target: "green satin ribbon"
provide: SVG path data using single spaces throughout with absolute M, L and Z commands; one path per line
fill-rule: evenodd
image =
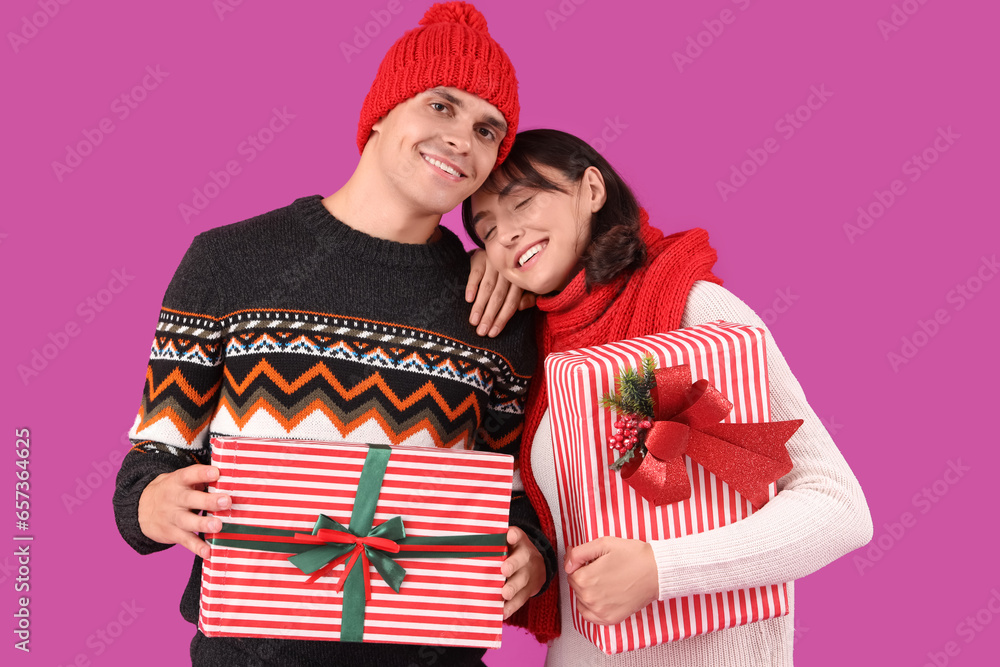
M 367 558 L 390 587 L 398 593 L 405 576 L 405 569 L 396 562 L 395 558 L 491 557 L 506 554 L 506 533 L 428 537 L 406 537 L 402 517 L 397 516 L 373 528 L 374 516 L 387 464 L 391 454 L 391 447 L 386 445 L 370 445 L 359 481 L 349 528 L 320 513 L 307 542 L 300 531 L 223 523 L 222 531 L 208 541 L 214 545 L 290 554 L 289 561 L 304 573 L 313 575 L 310 582 L 329 564 L 357 549 Z M 341 618 L 341 642 L 361 642 L 363 636 L 365 609 L 368 596 L 367 567 L 354 567 L 364 559 L 355 556 L 343 584 L 343 606 Z M 323 536 L 344 539 L 328 531 L 364 538 L 382 538 L 402 548 L 398 553 L 381 549 L 379 540 L 373 540 L 376 544 L 345 542 L 322 541 Z M 217 536 L 222 534 L 280 538 L 274 541 Z M 427 551 L 406 549 L 417 546 L 430 547 Z

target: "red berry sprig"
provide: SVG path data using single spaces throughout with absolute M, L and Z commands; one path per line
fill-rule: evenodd
M 631 462 L 642 462 L 647 452 L 645 444 L 646 432 L 653 427 L 654 402 L 652 393 L 655 388 L 656 360 L 650 356 L 644 356 L 640 368 L 625 367 L 620 373 L 619 377 L 615 382 L 615 391 L 602 395 L 600 402 L 601 406 L 614 411 L 619 417 L 614 424 L 615 433 L 608 437 L 608 447 L 618 453 L 614 461 L 609 463 L 609 468 L 615 471 L 620 471 Z
M 652 422 L 641 415 L 635 414 L 620 415 L 618 420 L 614 423 L 615 433 L 609 437 L 608 446 L 621 454 L 632 449 L 639 441 L 640 429 L 647 430 L 652 427 Z

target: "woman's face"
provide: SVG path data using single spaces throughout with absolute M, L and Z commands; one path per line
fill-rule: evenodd
M 589 167 L 579 182 L 568 181 L 559 170 L 541 165 L 533 165 L 542 175 L 562 188 L 564 192 L 541 190 L 519 187 L 502 197 L 480 190 L 471 197 L 471 210 L 476 232 L 484 244 L 490 263 L 514 285 L 537 294 L 545 294 L 565 288 L 580 264 L 580 259 L 589 245 L 592 215 L 603 206 L 605 196 L 603 180 L 597 168 Z

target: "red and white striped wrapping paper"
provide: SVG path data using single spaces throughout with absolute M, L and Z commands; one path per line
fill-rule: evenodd
M 236 438 L 212 438 L 212 464 L 221 468 L 221 477 L 210 490 L 231 493 L 234 503 L 230 511 L 213 514 L 228 523 L 311 531 L 320 512 L 348 526 L 357 486 L 368 449 L 367 445 Z M 500 646 L 503 615 L 501 590 L 505 580 L 500 570 L 502 556 L 470 558 L 395 559 L 407 571 L 399 593 L 394 592 L 371 565 L 372 598 L 366 606 L 363 641 L 495 648 Z M 285 554 L 214 546 L 203 567 L 199 627 L 206 636 L 274 637 L 339 641 L 342 594 L 332 589 L 344 569 L 343 563 L 311 585 Z M 483 452 L 398 446 L 392 448 L 374 520 L 375 525 L 401 514 L 408 537 L 506 532 L 514 466 L 512 456 Z
M 735 405 L 725 423 L 745 423 L 769 421 L 764 331 L 756 327 L 720 322 L 551 355 L 544 362 L 548 384 L 551 427 L 565 550 L 606 535 L 647 541 L 676 538 L 709 530 L 744 519 L 754 511 L 752 505 L 721 480 L 685 456 L 693 494 L 687 501 L 656 507 L 637 494 L 608 466 L 615 458 L 607 444 L 616 415 L 598 405 L 601 396 L 614 390 L 616 380 L 624 367 L 640 368 L 642 356 L 653 355 L 659 368 L 689 364 L 693 381 L 705 378 Z M 586 621 L 576 612 L 575 595 L 571 592 L 574 627 L 607 654 L 616 654 L 789 613 L 786 583 L 704 595 L 693 595 L 654 603 L 617 625 L 603 626 Z M 770 485 L 770 498 L 776 493 L 776 484 Z

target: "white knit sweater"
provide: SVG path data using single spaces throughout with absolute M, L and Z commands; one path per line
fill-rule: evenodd
M 612 656 L 606 655 L 573 628 L 567 577 L 561 566 L 565 559 L 548 413 L 544 415 L 532 443 L 531 466 L 555 520 L 560 582 L 561 636 L 549 646 L 546 666 L 595 667 L 605 665 L 637 667 L 710 666 L 740 667 L 791 666 L 794 629 L 794 580 L 811 573 L 870 540 L 873 529 L 868 507 L 859 483 L 806 398 L 769 332 L 766 338 L 772 421 L 802 418 L 804 422 L 787 444 L 794 466 L 792 471 L 778 482 L 779 493 L 759 511 L 737 523 L 694 535 L 651 542 L 657 564 L 661 599 L 789 581 L 790 614 L 784 616 Z M 723 287 L 699 280 L 693 284 L 680 325 L 688 327 L 722 319 L 767 328 L 749 307 Z

